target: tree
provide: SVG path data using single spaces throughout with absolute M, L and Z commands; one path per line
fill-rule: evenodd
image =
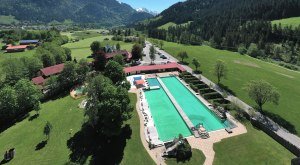
M 256 81 L 252 81 L 246 85 L 246 89 L 250 98 L 255 101 L 258 106 L 260 112 L 263 114 L 263 105 L 267 102 L 271 102 L 275 104 L 278 104 L 280 96 L 279 92 L 270 84 L 267 82 L 263 80 L 258 80 Z
M 183 63 L 185 58 L 186 60 L 188 57 L 188 56 L 187 52 L 183 51 L 181 52 L 179 52 L 177 56 L 180 58 L 181 58 L 181 62 Z
M 50 135 L 52 130 L 52 126 L 50 122 L 48 120 L 46 124 L 44 127 L 44 131 L 43 132 L 47 139 L 47 142 L 50 138 Z
M 104 71 L 104 75 L 112 80 L 113 83 L 118 85 L 120 84 L 126 79 L 125 74 L 123 70 L 123 67 L 118 63 L 114 61 L 109 61 L 106 66 Z
M 226 76 L 227 70 L 224 62 L 220 60 L 217 60 L 216 65 L 215 63 L 214 74 L 217 78 L 218 83 L 219 85 L 222 78 L 226 78 Z
M 11 85 L 15 85 L 18 81 L 19 80 L 23 78 L 27 78 L 28 76 L 28 71 L 24 64 L 21 60 L 17 59 L 7 59 L 3 64 L 3 69 L 5 72 L 5 83 Z
M 156 52 L 155 47 L 153 45 L 151 46 L 149 52 L 150 50 L 150 54 L 151 64 L 152 64 L 156 58 L 155 54 Z
M 243 45 L 245 44 L 241 44 L 240 46 L 239 44 L 238 51 L 241 55 L 243 55 L 247 53 L 247 50 L 245 46 Z
M 135 44 L 134 46 L 133 44 L 132 51 L 132 59 L 137 60 L 142 58 L 142 53 L 143 49 L 141 45 L 139 44 Z
M 39 107 L 40 101 L 41 96 L 42 98 L 42 94 L 40 90 L 30 81 L 26 79 L 21 79 L 16 83 L 14 87 L 17 92 L 17 96 L 18 104 L 20 105 L 20 109 L 24 112 L 29 111 L 35 108 Z
M 200 63 L 197 59 L 193 58 L 192 62 L 196 69 L 197 72 L 199 67 L 200 67 Z
M 105 53 L 104 51 L 100 51 L 96 53 L 94 57 L 94 64 L 95 70 L 99 71 L 103 71 L 105 67 L 107 61 L 105 57 Z
M 159 43 L 160 44 L 160 48 L 163 49 L 164 43 L 163 39 L 162 41 L 161 39 Z
M 98 53 L 96 52 L 100 51 L 101 47 L 101 43 L 99 41 L 95 41 L 91 43 L 93 44 L 90 45 L 90 48 L 93 54 Z
M 43 50 L 41 55 L 40 53 L 41 60 L 43 64 L 44 67 L 47 67 L 52 66 L 56 64 L 56 61 L 53 55 L 48 50 L 44 50 L 44 52 Z
M 66 57 L 66 61 L 72 61 L 72 54 L 71 56 L 72 52 L 71 54 L 71 49 L 64 47 L 63 48 L 65 52 Z
M 124 58 L 121 54 L 117 54 L 119 55 L 115 55 L 113 58 L 113 61 L 117 62 L 121 65 L 123 66 L 124 64 Z
M 130 105 L 130 100 L 128 96 L 128 91 L 121 87 L 117 87 L 113 85 L 110 79 L 102 75 L 98 75 L 89 81 L 87 87 L 87 98 L 88 96 L 85 114 L 88 118 L 88 124 L 92 126 L 99 133 L 104 136 L 109 137 L 115 136 L 120 134 L 124 122 L 130 118 L 130 112 L 134 109 Z
M 117 50 L 121 50 L 121 47 L 119 42 L 118 44 L 117 42 L 116 47 Z
M 178 161 L 183 161 L 187 160 L 192 156 L 192 152 L 191 147 L 187 141 L 185 140 L 181 134 L 179 134 L 179 138 L 174 140 L 174 142 L 181 141 L 179 145 L 176 148 L 177 153 L 176 156 Z
M 247 54 L 252 57 L 256 57 L 259 56 L 259 51 L 257 45 L 253 43 L 251 43 L 247 51 Z
M 81 59 L 77 65 L 76 66 L 77 79 L 78 83 L 83 83 L 86 79 L 87 74 L 90 70 L 89 64 L 87 60 L 85 59 Z
M 43 64 L 41 60 L 39 58 L 35 57 L 24 57 L 22 58 L 21 59 L 21 60 L 26 68 L 27 68 L 28 72 L 28 75 L 30 79 L 35 77 L 37 76 L 37 72 L 41 69 L 43 68 Z
M 10 86 L 6 86 L 1 89 L 0 90 L 0 124 L 3 125 L 4 125 L 16 116 L 17 113 L 18 115 L 18 103 L 17 94 L 14 88 Z
M 64 68 L 63 70 L 59 75 L 58 80 L 59 78 L 59 82 L 61 86 L 62 87 L 70 87 L 74 85 L 75 85 L 78 76 L 76 70 L 76 64 L 73 62 L 67 62 L 64 64 Z

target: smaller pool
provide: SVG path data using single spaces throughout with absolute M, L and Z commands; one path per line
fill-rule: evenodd
M 75 89 L 76 94 L 83 94 L 85 89 L 85 86 L 80 86 L 76 88 Z
M 147 81 L 150 87 L 151 86 L 160 86 L 160 85 L 156 78 L 148 78 Z

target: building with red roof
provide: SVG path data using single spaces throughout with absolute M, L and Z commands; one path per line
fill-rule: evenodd
M 45 81 L 44 77 L 40 76 L 38 77 L 36 77 L 32 79 L 32 82 L 36 85 L 38 85 L 43 86 L 45 82 Z
M 59 64 L 57 65 L 52 66 L 45 68 L 41 69 L 39 73 L 41 76 L 45 77 L 49 77 L 49 76 L 58 74 L 63 71 L 64 67 L 64 64 Z
M 165 64 L 154 65 L 142 66 L 138 66 L 128 67 L 124 68 L 124 73 L 125 71 L 126 75 L 136 74 L 145 73 L 165 72 L 170 71 L 177 71 L 182 72 L 186 71 L 182 66 L 176 63 L 169 63 Z
M 106 53 L 105 56 L 105 57 L 107 60 L 111 59 L 115 56 L 118 55 L 122 55 L 124 58 L 124 60 L 129 61 L 130 61 L 131 57 L 132 59 L 132 54 L 126 50 L 119 50 L 121 51 L 115 51 L 110 53 Z
M 56 65 L 48 67 L 41 69 L 40 70 L 38 74 L 39 74 L 39 76 L 32 79 L 32 82 L 36 85 L 43 86 L 47 80 L 47 78 L 48 78 L 53 75 L 56 75 L 62 72 L 64 68 L 64 64 L 60 64 Z
M 6 51 L 7 53 L 18 52 L 22 52 L 26 50 L 27 49 L 27 45 L 21 45 L 15 46 L 11 45 L 7 45 Z

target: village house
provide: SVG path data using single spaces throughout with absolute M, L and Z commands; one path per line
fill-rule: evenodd
M 57 75 L 62 72 L 64 68 L 64 64 L 59 64 L 57 65 L 56 65 L 48 67 L 41 69 L 40 70 L 38 73 L 39 76 L 32 79 L 32 82 L 36 85 L 40 86 L 42 89 L 45 84 L 47 80 L 50 76 Z

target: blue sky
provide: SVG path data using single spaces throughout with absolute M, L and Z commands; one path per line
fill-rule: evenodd
M 184 0 L 120 0 L 118 1 L 126 3 L 130 5 L 134 8 L 146 8 L 152 11 L 155 11 L 160 12 L 172 5 L 176 3 L 177 2 L 182 1 Z

